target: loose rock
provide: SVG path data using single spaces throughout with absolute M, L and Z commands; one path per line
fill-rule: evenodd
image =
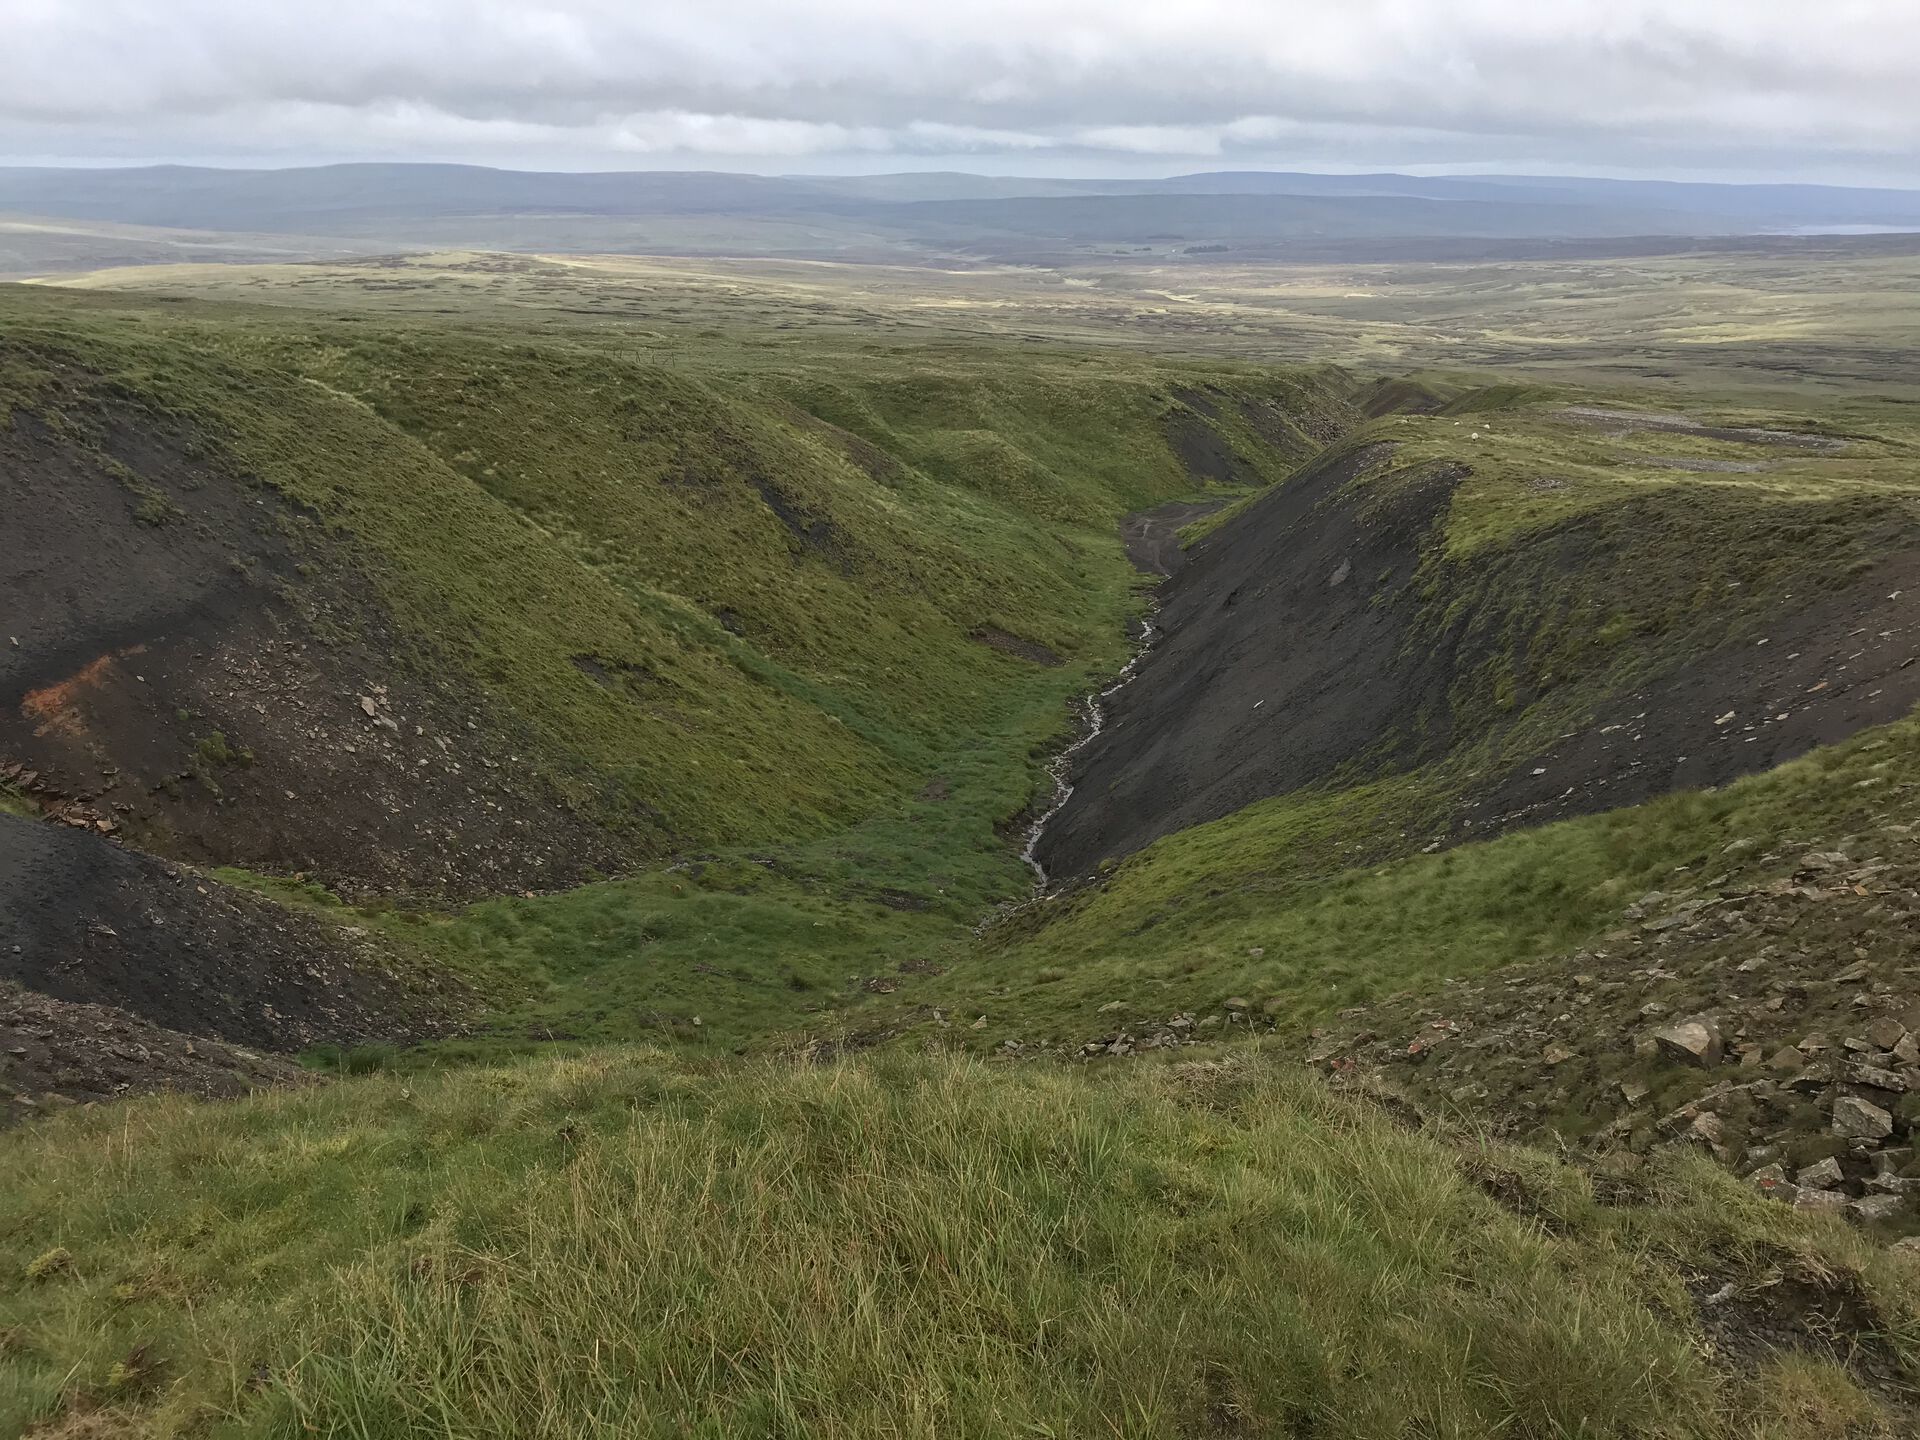
M 1653 1038 L 1663 1054 L 1680 1062 L 1702 1066 L 1717 1065 L 1723 1057 L 1724 1045 L 1717 1023 L 1706 1017 L 1698 1017 L 1654 1031 Z
M 1850 1138 L 1873 1140 L 1883 1139 L 1891 1135 L 1893 1130 L 1893 1119 L 1888 1111 L 1858 1096 L 1841 1096 L 1833 1102 L 1832 1125 L 1834 1133 Z

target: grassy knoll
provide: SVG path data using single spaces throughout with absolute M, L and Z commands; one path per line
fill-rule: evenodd
M 0 1137 L 16 1182 L 1 1200 L 0 1426 L 54 1417 L 54 1434 L 703 1435 L 1197 1434 L 1702 1436 L 1892 1434 L 1867 1394 L 1819 1352 L 1771 1359 L 1751 1373 L 1716 1368 L 1701 1347 L 1690 1291 L 1794 1274 L 1860 1288 L 1880 1354 L 1912 1357 L 1917 1317 L 1897 1259 L 1749 1195 L 1699 1162 L 1666 1165 L 1621 1206 L 1541 1155 L 1406 1133 L 1382 1112 L 1248 1060 L 1139 1068 L 1103 1079 L 932 1058 L 809 1068 L 690 1068 L 653 1051 L 625 1051 L 426 1079 L 373 1078 L 212 1107 L 165 1100 L 64 1119 L 31 1136 Z

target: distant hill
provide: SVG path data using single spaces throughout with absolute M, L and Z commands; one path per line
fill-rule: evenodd
M 1034 179 L 943 173 L 837 177 L 764 176 L 707 172 L 548 173 L 436 164 L 352 164 L 264 171 L 167 166 L 120 169 L 0 168 L 0 216 L 201 232 L 252 236 L 297 236 L 315 254 L 335 245 L 767 256 L 899 261 L 1064 263 L 1100 253 L 1233 254 L 1245 258 L 1460 258 L 1463 240 L 1471 254 L 1533 253 L 1544 242 L 1684 240 L 1867 228 L 1920 228 L 1920 192 L 1795 185 L 1721 185 L 1516 176 L 1323 175 L 1279 172 L 1221 172 L 1142 180 Z M 10 267 L 71 268 L 74 246 L 48 243 L 9 256 Z

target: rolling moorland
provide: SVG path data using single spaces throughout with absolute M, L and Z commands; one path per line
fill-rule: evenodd
M 1866 238 L 1762 252 L 1264 267 L 1203 260 L 929 270 L 471 251 L 112 270 L 0 290 L 1 546 L 0 927 L 0 1429 L 46 1435 L 1116 1435 L 1900 1437 L 1920 1423 L 1920 962 L 1920 645 L 1914 265 L 1898 245 Z
M 1220 172 L 1151 179 L 1041 179 L 932 173 L 839 177 L 680 172 L 550 173 L 455 165 L 359 164 L 264 170 L 169 166 L 104 169 L 0 167 L 0 276 L 182 260 L 316 259 L 408 249 L 750 257 L 948 266 L 1077 265 L 1115 256 L 1186 262 L 1612 257 L 1731 246 L 1795 252 L 1794 236 L 1885 231 L 1910 248 L 1920 225 L 1920 203 L 1912 192 L 1808 185 L 1718 185 L 1545 176 L 1435 176 Z

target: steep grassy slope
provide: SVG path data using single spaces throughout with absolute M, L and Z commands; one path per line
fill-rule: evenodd
M 1249 1061 L 1145 1068 L 1103 1079 L 930 1060 L 711 1071 L 643 1051 L 425 1080 L 369 1080 L 209 1108 L 155 1101 L 0 1141 L 14 1184 L 1 1201 L 0 1426 L 54 1417 L 52 1433 L 385 1436 L 1139 1434 L 1737 1436 L 1893 1435 L 1898 1378 L 1920 1335 L 1907 1263 L 1766 1203 L 1694 1161 L 1603 1192 L 1541 1155 L 1408 1133 L 1382 1111 Z
M 1199 435 L 1241 481 L 1277 477 L 1308 444 L 1293 424 L 1211 423 L 1175 397 L 1207 374 L 1084 373 L 1069 362 L 1033 361 L 956 422 L 932 387 L 909 414 L 913 381 L 888 379 L 885 435 L 904 456 L 821 423 L 772 382 L 706 383 L 590 349 L 502 343 L 450 329 L 396 331 L 81 304 L 21 291 L 7 310 L 7 407 L 20 455 L 10 483 L 44 486 L 50 506 L 69 502 L 73 485 L 50 475 L 76 467 L 126 496 L 125 514 L 73 518 L 117 524 L 170 554 L 254 496 L 288 507 L 279 525 L 300 543 L 250 539 L 228 559 L 238 573 L 263 563 L 281 629 L 312 641 L 316 751 L 383 747 L 414 784 L 441 784 L 454 805 L 466 770 L 527 775 L 526 807 L 570 811 L 612 839 L 556 846 L 551 871 L 502 873 L 509 888 L 580 878 L 561 850 L 604 868 L 687 845 L 794 840 L 901 805 L 976 746 L 1003 757 L 989 822 L 1015 809 L 1029 731 L 1091 666 L 1112 663 L 1130 575 L 1105 538 L 1124 509 L 1207 483 L 1179 452 Z M 200 692 L 179 700 L 182 753 L 214 734 L 260 763 L 223 777 L 221 831 L 235 836 L 313 756 L 280 761 L 272 726 Z M 56 695 L 104 651 L 154 639 L 112 607 L 87 636 L 68 635 L 50 614 L 8 659 L 21 691 Z M 274 844 L 199 843 L 192 853 L 369 885 L 409 864 L 397 840 L 355 856 L 314 842 L 312 864 L 276 835 Z M 1340 423 L 1340 380 L 1262 380 L 1245 405 L 1288 405 L 1318 427 Z M 80 771 L 91 752 L 47 752 L 44 717 L 9 743 L 43 772 Z M 393 695 L 346 646 L 370 630 L 394 664 Z M 1012 636 L 1069 663 L 1055 672 L 975 638 Z M 457 893 L 471 886 L 454 866 L 414 881 Z M 302 813 L 321 824 L 341 818 L 326 794 L 303 801 Z M 151 844 L 194 826 L 166 816 L 146 828 Z M 110 665 L 80 689 L 131 684 Z M 216 631 L 237 622 L 230 605 L 211 617 Z
M 1161 643 L 1112 706 L 1109 730 L 1076 761 L 1076 794 L 1041 845 L 1040 858 L 1062 876 L 1269 795 L 1423 771 L 1433 803 L 1409 806 L 1401 821 L 1410 832 L 1468 834 L 1573 811 L 1632 803 L 1677 786 L 1716 783 L 1901 714 L 1920 696 L 1903 596 L 1920 577 L 1920 511 L 1914 480 L 1920 442 L 1897 417 L 1835 436 L 1796 419 L 1721 423 L 1513 389 L 1469 392 L 1435 413 L 1391 417 L 1363 429 L 1202 537 L 1164 595 Z
M 698 376 L 628 359 L 617 344 L 527 343 L 457 322 L 372 328 L 361 319 L 295 321 L 283 311 L 94 300 L 22 290 L 7 295 L 5 482 L 26 528 L 2 560 L 20 644 L 0 651 L 5 756 L 28 774 L 14 803 L 204 864 L 386 938 L 512 1003 L 470 1043 L 491 1047 L 655 1033 L 734 1045 L 949 959 L 980 915 L 1028 882 L 1000 831 L 1033 795 L 1034 759 L 1070 724 L 1065 700 L 1121 657 L 1135 576 L 1111 541 L 1118 515 L 1166 496 L 1277 479 L 1353 413 L 1345 377 L 1047 354 L 886 352 L 769 367 L 748 348 L 724 374 L 706 352 Z M 456 914 L 341 910 L 313 881 L 366 901 L 554 889 L 637 868 L 632 877 L 537 899 L 493 900 Z
M 1909 599 L 1920 565 L 1914 434 L 1891 413 L 1835 437 L 1806 417 L 1722 413 L 1717 425 L 1623 408 L 1597 409 L 1539 390 L 1470 392 L 1432 415 L 1391 416 L 1343 441 L 1293 479 L 1195 527 L 1190 564 L 1165 588 L 1161 638 L 1134 681 L 1107 703 L 1107 729 L 1075 764 L 1076 791 L 1040 848 L 1069 877 L 1146 844 L 1084 891 L 1026 909 L 922 997 L 947 1009 L 978 1001 L 990 1042 L 1092 1039 L 1112 1028 L 1095 1013 L 1109 1001 L 1165 1016 L 1212 1010 L 1234 995 L 1296 1027 L 1358 1000 L 1592 942 L 1631 899 L 1743 834 L 1841 834 L 1903 818 L 1892 796 L 1912 744 L 1904 719 L 1920 694 Z M 1880 738 L 1710 794 L 1698 793 L 1890 721 Z M 1476 845 L 1481 836 L 1600 810 L 1605 816 Z
M 1232 1019 L 1298 1034 L 1348 1006 L 1395 995 L 1427 995 L 1444 1005 L 1444 983 L 1529 959 L 1609 946 L 1629 905 L 1651 892 L 1702 886 L 1732 895 L 1785 880 L 1802 852 L 1912 824 L 1920 760 L 1920 722 L 1910 718 L 1720 789 L 1681 791 L 1653 801 L 1420 855 L 1394 825 L 1406 797 L 1392 782 L 1274 799 L 1160 841 L 1118 867 L 1105 882 L 1031 906 L 989 933 L 966 964 L 914 991 L 913 1000 L 990 1022 L 957 1038 L 980 1044 L 1078 1042 L 1111 1035 L 1126 1017 L 1225 1016 L 1225 1001 L 1241 999 L 1247 1012 Z M 1809 911 L 1790 936 L 1816 968 L 1837 972 L 1853 961 L 1863 923 L 1844 906 Z M 1880 1010 L 1898 1013 L 1915 1000 L 1910 980 L 1856 1017 L 1856 1028 Z M 1877 922 L 1890 958 L 1905 954 L 1904 921 L 1895 913 Z

